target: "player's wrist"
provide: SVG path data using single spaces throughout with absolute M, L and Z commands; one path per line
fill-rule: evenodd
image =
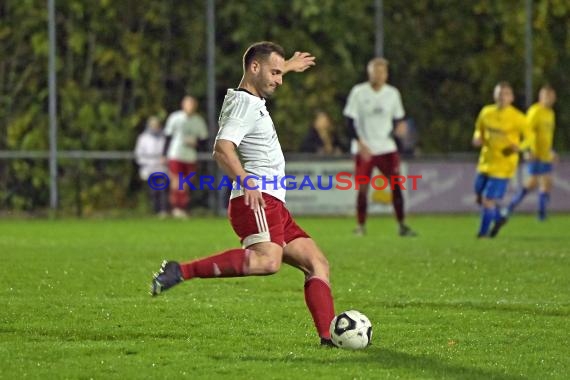
M 257 183 L 257 177 L 248 173 L 244 172 L 244 173 L 238 175 L 234 177 L 236 182 L 238 182 L 239 186 L 245 189 L 252 190 L 256 189 L 258 184 Z

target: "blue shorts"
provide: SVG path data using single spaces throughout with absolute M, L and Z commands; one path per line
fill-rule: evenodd
M 541 161 L 535 160 L 537 161 L 531 161 L 527 163 L 527 170 L 529 175 L 541 175 L 548 174 L 552 172 L 553 166 L 551 162 L 547 162 Z
M 485 174 L 481 173 L 477 173 L 474 184 L 474 190 L 477 195 L 482 195 L 484 189 L 486 184 L 489 177 Z
M 498 178 L 489 176 L 485 174 L 478 173 L 474 185 L 476 193 L 488 199 L 502 199 L 504 196 L 508 187 L 509 179 Z

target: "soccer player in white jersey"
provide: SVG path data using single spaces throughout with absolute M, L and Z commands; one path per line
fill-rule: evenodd
M 285 161 L 273 122 L 266 107 L 266 101 L 282 83 L 283 75 L 291 71 L 301 72 L 314 65 L 315 58 L 308 53 L 297 52 L 286 62 L 283 48 L 271 42 L 258 42 L 249 47 L 243 57 L 244 75 L 237 89 L 228 89 L 219 118 L 219 129 L 214 148 L 214 158 L 218 164 L 234 181 L 228 213 L 232 227 L 241 240 L 242 248 L 231 249 L 211 256 L 192 261 L 180 263 L 173 261 L 164 262 L 159 274 L 152 280 L 151 293 L 156 295 L 185 280 L 200 278 L 231 277 L 275 274 L 283 262 L 301 270 L 305 276 L 304 290 L 306 303 L 314 321 L 322 345 L 331 346 L 329 326 L 335 314 L 329 280 L 329 266 L 326 258 L 309 235 L 296 224 L 285 205 L 285 190 L 278 184 L 285 175 Z M 264 184 L 250 176 L 278 182 Z
M 400 94 L 398 89 L 386 83 L 388 78 L 388 61 L 383 58 L 374 58 L 367 64 L 368 81 L 354 86 L 349 95 L 343 113 L 347 120 L 350 132 L 357 145 L 355 152 L 355 175 L 366 176 L 370 179 L 374 166 L 388 179 L 399 174 L 400 160 L 394 136 L 404 137 L 407 129 L 404 119 L 405 113 Z M 404 203 L 401 187 L 396 183 L 392 188 L 392 201 L 399 227 L 399 236 L 415 236 L 416 234 L 405 224 Z M 366 231 L 365 226 L 367 215 L 367 201 L 369 185 L 360 185 L 357 197 L 357 227 L 354 232 L 361 237 Z
M 208 139 L 208 132 L 206 124 L 202 116 L 197 113 L 198 102 L 193 96 L 185 95 L 181 102 L 181 110 L 176 111 L 168 116 L 164 132 L 166 137 L 163 154 L 167 158 L 170 182 L 169 202 L 172 208 L 172 215 L 177 218 L 185 218 L 187 215 L 187 208 L 190 201 L 189 189 L 180 186 L 180 175 L 186 177 L 192 173 L 196 172 L 198 168 L 197 161 L 197 147 L 200 141 Z

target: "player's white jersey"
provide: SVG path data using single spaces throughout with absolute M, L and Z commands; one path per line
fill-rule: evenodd
M 203 118 L 199 115 L 195 113 L 189 116 L 184 111 L 180 110 L 172 113 L 167 119 L 164 132 L 166 136 L 171 136 L 172 138 L 167 154 L 168 159 L 173 159 L 179 161 L 192 163 L 197 161 L 197 152 L 195 147 L 188 145 L 188 141 L 196 142 L 199 140 L 204 140 L 208 138 L 208 132 L 206 124 Z
M 367 143 L 373 155 L 385 154 L 397 151 L 397 147 L 394 140 L 391 136 L 394 120 L 404 119 L 405 113 L 399 90 L 389 84 L 384 84 L 379 91 L 375 91 L 369 82 L 364 82 L 356 85 L 352 88 L 343 112 L 344 115 L 353 119 L 358 136 Z
M 265 99 L 255 96 L 244 90 L 228 89 L 221 111 L 219 119 L 219 129 L 216 140 L 229 140 L 235 144 L 244 168 L 247 173 L 264 179 L 265 183 L 259 179 L 258 183 L 259 189 L 285 202 L 285 190 L 283 186 L 285 173 L 285 160 L 273 122 L 266 107 Z M 234 182 L 231 199 L 243 195 L 243 189 L 237 189 Z

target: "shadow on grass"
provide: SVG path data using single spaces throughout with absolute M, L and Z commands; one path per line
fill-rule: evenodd
M 287 363 L 302 368 L 304 364 L 308 366 L 313 365 L 334 369 L 340 365 L 345 369 L 353 368 L 365 372 L 367 376 L 374 370 L 379 371 L 378 376 L 382 377 L 381 371 L 398 371 L 397 374 L 406 378 L 425 378 L 472 379 L 523 380 L 527 377 L 512 375 L 504 372 L 465 366 L 455 364 L 427 355 L 414 355 L 389 349 L 372 346 L 365 350 L 352 352 L 343 352 L 333 349 L 316 347 L 308 351 L 303 356 L 291 356 L 283 357 L 270 350 L 265 352 L 261 351 L 239 355 L 239 361 L 244 363 L 251 362 L 265 363 L 272 366 L 277 362 Z M 186 338 L 177 333 L 156 333 L 125 331 L 117 335 L 103 331 L 70 331 L 12 328 L 1 328 L 0 333 L 17 334 L 19 338 L 29 342 L 45 341 L 72 342 L 124 341 L 135 342 L 139 339 L 158 339 L 167 341 L 171 344 Z M 208 355 L 210 359 L 225 361 L 232 360 L 232 355 L 217 355 Z M 130 350 L 123 350 L 124 355 L 136 355 L 138 351 Z M 346 362 L 338 358 L 346 357 Z M 246 346 L 243 352 L 248 352 Z
M 423 374 L 427 374 L 442 378 L 473 379 L 499 379 L 504 380 L 525 379 L 525 377 L 519 376 L 515 376 L 495 371 L 458 365 L 443 361 L 437 358 L 424 355 L 412 355 L 407 353 L 386 349 L 377 348 L 364 351 L 367 361 L 375 363 L 384 368 L 399 368 L 417 371 Z
M 570 305 L 565 304 L 561 304 L 554 306 L 546 305 L 542 306 L 538 306 L 527 304 L 501 303 L 455 302 L 431 302 L 409 301 L 403 302 L 382 302 L 379 304 L 389 308 L 419 308 L 442 309 L 455 309 L 472 310 L 492 312 L 501 312 L 522 313 L 526 315 L 531 315 L 552 316 L 557 317 L 559 316 L 566 317 L 570 315 L 570 311 L 567 309 Z
M 379 371 L 396 370 L 402 375 L 401 371 L 406 371 L 404 377 L 419 378 L 434 377 L 432 378 L 474 379 L 520 380 L 527 379 L 523 376 L 517 376 L 490 370 L 463 366 L 450 363 L 425 355 L 414 355 L 387 349 L 371 347 L 362 351 L 347 353 L 346 366 L 368 370 L 375 369 Z M 302 366 L 303 363 L 317 365 L 337 365 L 341 363 L 337 355 L 329 358 L 317 357 L 289 357 L 284 360 Z M 275 358 L 250 355 L 240 356 L 240 360 L 258 362 L 275 362 Z M 379 377 L 384 376 L 378 372 Z

